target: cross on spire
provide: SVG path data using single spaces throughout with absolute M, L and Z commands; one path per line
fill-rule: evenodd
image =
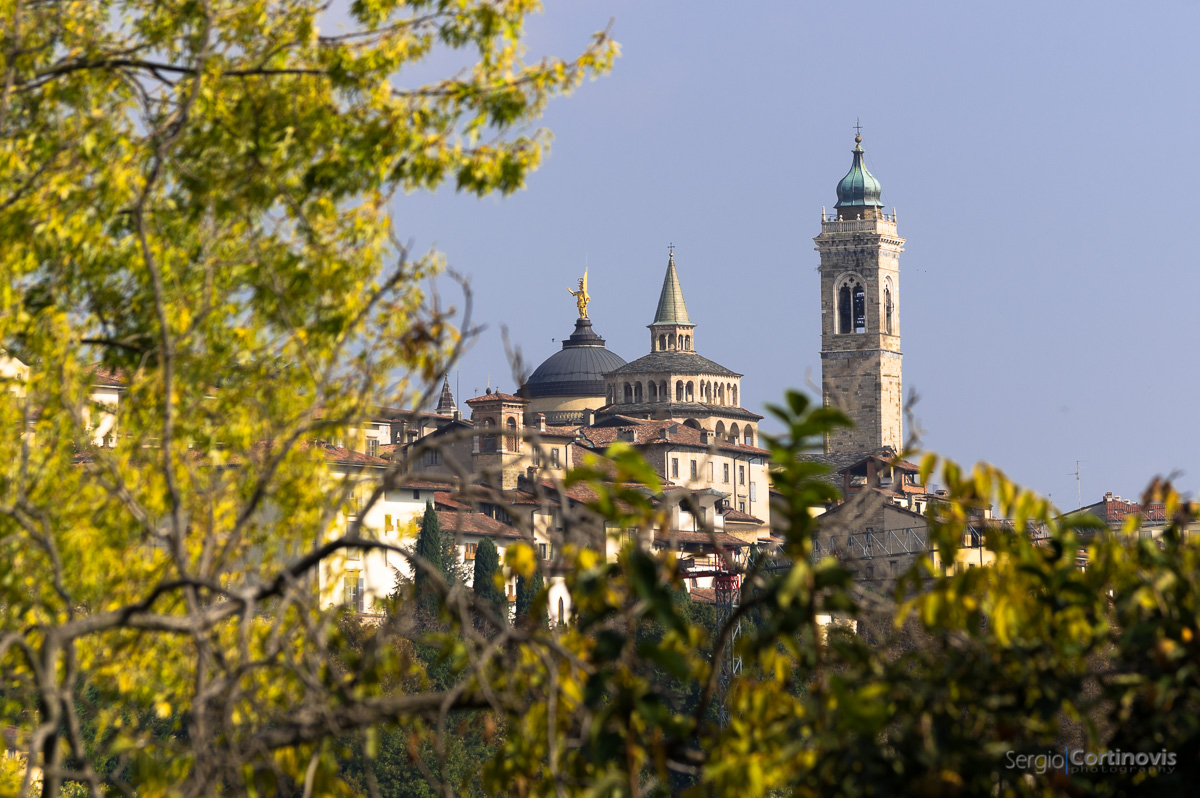
M 668 246 L 669 254 L 673 255 L 673 253 L 675 246 L 672 242 Z
M 856 135 L 861 136 L 861 131 L 862 127 L 860 123 L 860 119 L 856 117 L 856 124 L 854 128 L 856 131 Z

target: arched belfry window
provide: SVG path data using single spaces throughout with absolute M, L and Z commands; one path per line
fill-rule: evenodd
M 884 304 L 885 332 L 890 335 L 893 334 L 893 309 L 892 296 L 890 287 L 885 287 L 884 292 Z
M 681 381 L 677 381 L 676 386 L 676 402 L 684 402 L 684 383 Z
M 634 384 L 634 403 L 643 403 L 643 384 L 639 381 Z
M 629 404 L 633 402 L 633 389 L 631 383 L 625 382 L 623 388 L 623 395 L 624 403 Z
M 666 343 L 666 334 L 659 334 L 659 350 L 664 352 L 667 348 Z
M 838 334 L 844 334 L 851 332 L 851 294 L 849 285 L 843 285 L 838 292 L 838 300 L 837 304 L 838 316 Z
M 650 381 L 648 384 L 648 402 L 658 402 L 658 387 L 656 382 Z
M 851 279 L 838 290 L 838 334 L 844 334 L 854 332 L 861 333 L 866 331 L 866 302 L 865 291 L 861 284 Z
M 517 434 L 516 420 L 510 417 L 506 423 L 507 430 L 506 439 L 506 451 L 515 452 L 519 450 L 519 438 Z

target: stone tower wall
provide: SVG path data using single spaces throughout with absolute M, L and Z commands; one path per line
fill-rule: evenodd
M 826 440 L 826 451 L 832 453 L 872 450 L 887 445 L 899 450 L 903 447 L 903 405 L 900 339 L 899 255 L 905 241 L 897 235 L 895 217 L 880 213 L 875 219 L 852 219 L 822 218 L 822 234 L 814 239 L 820 256 L 823 402 L 840 408 L 856 423 L 854 428 L 835 432 Z M 841 287 L 857 283 L 864 289 L 865 331 L 840 332 L 838 300 Z M 891 293 L 890 333 L 888 329 L 887 294 Z

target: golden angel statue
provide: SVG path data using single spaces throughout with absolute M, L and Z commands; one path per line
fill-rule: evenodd
M 590 296 L 587 289 L 588 280 L 587 275 L 586 269 L 583 277 L 578 280 L 579 290 L 575 292 L 568 288 L 568 292 L 576 298 L 576 302 L 580 319 L 588 319 L 587 306 L 590 301 Z

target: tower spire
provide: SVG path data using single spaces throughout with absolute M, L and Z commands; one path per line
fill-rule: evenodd
M 448 374 L 445 374 L 444 380 L 439 401 L 435 412 L 442 415 L 449 415 L 454 413 L 457 408 L 448 381 Z
M 668 246 L 669 256 L 667 269 L 654 319 L 648 327 L 651 331 L 651 352 L 673 350 L 694 351 L 693 338 L 693 329 L 695 325 L 690 321 L 674 261 L 674 244 Z
M 669 246 L 669 261 L 654 320 L 652 325 L 691 325 L 674 262 L 673 254 L 674 244 Z

